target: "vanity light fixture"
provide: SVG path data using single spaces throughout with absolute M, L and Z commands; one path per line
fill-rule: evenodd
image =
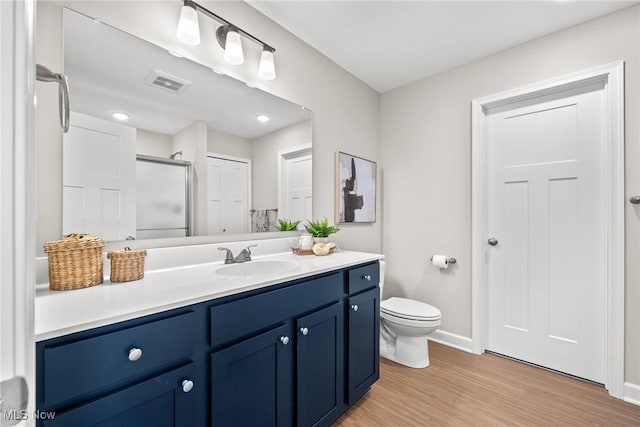
M 185 0 L 182 8 L 181 9 L 180 16 L 176 33 L 177 38 L 184 43 L 193 46 L 200 45 L 200 35 L 197 11 L 194 1 Z
M 264 114 L 259 114 L 257 115 L 256 116 L 256 120 L 258 120 L 260 122 L 268 122 L 270 119 L 270 117 Z
M 241 35 L 262 46 L 262 50 L 258 73 L 260 78 L 267 80 L 271 80 L 276 77 L 274 57 L 275 49 L 271 46 L 254 36 L 214 13 L 192 0 L 184 0 L 181 11 L 176 35 L 179 40 L 187 44 L 194 46 L 200 44 L 200 38 L 197 12 L 200 12 L 222 24 L 216 31 L 216 37 L 220 46 L 225 50 L 224 57 L 225 61 L 234 65 L 241 65 L 244 61 L 244 56 Z
M 216 32 L 216 36 L 219 43 L 224 49 L 224 57 L 225 61 L 233 65 L 239 65 L 244 63 L 244 55 L 240 35 L 237 28 L 231 25 L 225 25 L 218 28 Z
M 261 56 L 259 67 L 259 77 L 265 80 L 271 80 L 275 79 L 276 75 L 273 50 L 270 46 L 264 46 Z

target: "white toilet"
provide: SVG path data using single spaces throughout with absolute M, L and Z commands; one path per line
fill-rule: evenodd
M 393 297 L 380 302 L 380 356 L 412 368 L 424 368 L 429 366 L 429 358 L 427 340 L 427 336 L 436 330 L 441 325 L 441 312 L 436 308 L 428 304 L 405 298 Z M 382 296 L 384 284 L 385 262 L 380 260 L 380 291 Z

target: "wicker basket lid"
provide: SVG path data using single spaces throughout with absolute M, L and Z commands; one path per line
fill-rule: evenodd
M 76 233 L 67 235 L 61 240 L 47 242 L 43 245 L 46 253 L 57 251 L 80 249 L 103 248 L 105 244 L 105 240 L 100 237 L 87 234 L 81 234 Z
M 107 257 L 110 259 L 114 258 L 127 257 L 144 257 L 147 253 L 146 249 L 132 250 L 128 247 L 122 250 L 117 250 L 108 252 Z

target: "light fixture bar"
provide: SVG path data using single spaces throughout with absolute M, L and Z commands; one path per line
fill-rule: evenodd
M 275 52 L 275 48 L 274 48 L 260 39 L 256 37 L 239 27 L 235 25 L 211 11 L 199 4 L 194 1 L 190 0 L 184 0 L 184 5 L 192 7 L 197 10 L 214 19 L 226 26 L 232 27 L 240 34 L 250 39 L 256 43 L 264 47 L 268 47 L 272 52 Z

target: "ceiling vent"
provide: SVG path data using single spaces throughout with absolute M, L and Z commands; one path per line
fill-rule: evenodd
M 145 79 L 145 83 L 152 86 L 166 90 L 173 93 L 181 93 L 184 89 L 192 84 L 191 82 L 186 80 L 162 71 L 154 69 Z

